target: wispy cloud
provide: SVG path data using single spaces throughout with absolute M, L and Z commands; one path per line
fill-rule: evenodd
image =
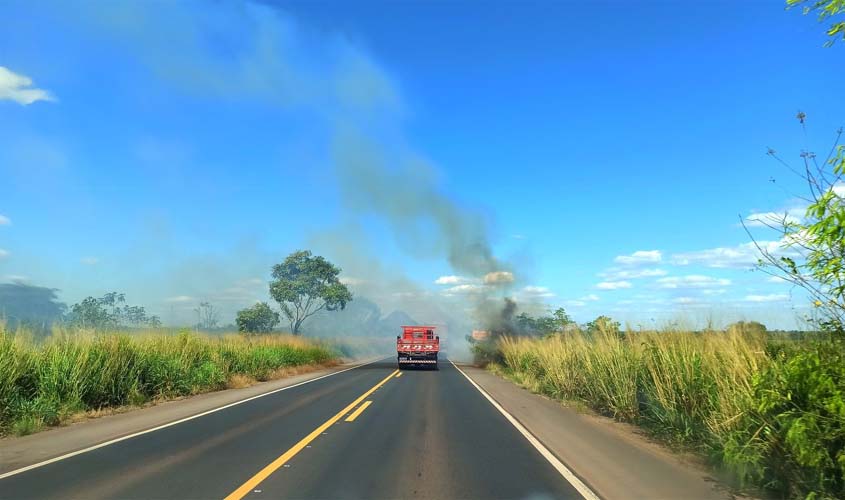
M 168 297 L 168 298 L 164 300 L 169 303 L 183 303 L 190 302 L 195 300 L 193 297 L 185 295 L 180 295 L 178 296 Z
M 11 225 L 11 219 L 4 215 L 0 214 L 0 226 L 6 226 Z
M 92 266 L 98 264 L 99 262 L 99 258 L 95 257 L 87 256 L 89 257 L 84 257 L 80 259 L 80 263 L 86 265 Z
M 453 275 L 449 275 L 447 276 L 441 276 L 436 279 L 434 283 L 440 285 L 454 285 L 470 283 L 474 282 L 475 280 L 466 277 Z
M 643 264 L 656 263 L 662 261 L 662 253 L 658 250 L 642 250 L 640 251 L 636 251 L 629 255 L 621 255 L 614 258 L 615 263 L 625 265 L 639 265 Z
M 445 296 L 463 295 L 467 295 L 476 294 L 482 292 L 484 287 L 482 285 L 472 284 L 461 284 L 449 288 L 445 290 L 441 293 Z
M 8 251 L 1 248 L 0 249 L 0 259 L 2 259 L 9 256 L 11 254 Z
M 671 300 L 675 304 L 684 305 L 688 305 L 697 304 L 701 303 L 700 299 L 693 297 L 678 297 Z
M 781 227 L 784 223 L 795 224 L 802 222 L 806 207 L 798 207 L 779 212 L 754 212 L 744 219 L 746 227 Z
M 596 288 L 603 290 L 609 290 L 626 289 L 632 287 L 632 283 L 622 280 L 624 281 L 611 281 L 601 282 L 596 285 Z
M 665 270 L 657 268 L 633 269 L 625 269 L 611 268 L 598 275 L 610 281 L 645 278 L 646 277 L 653 277 L 664 276 L 669 273 Z
M 549 288 L 541 286 L 526 286 L 521 290 L 521 294 L 525 296 L 537 298 L 545 298 L 554 297 L 555 295 Z
M 714 268 L 749 268 L 756 265 L 760 257 L 759 251 L 753 242 L 749 242 L 732 247 L 720 247 L 697 251 L 672 254 L 671 259 L 672 264 L 680 266 L 691 265 L 701 265 Z M 762 240 L 756 243 L 764 250 L 774 256 L 789 256 L 794 257 L 798 256 L 798 252 L 793 249 L 785 248 L 785 240 L 775 241 Z
M 780 302 L 789 300 L 789 295 L 785 294 L 768 294 L 762 295 L 756 294 L 752 294 L 746 296 L 744 300 L 750 302 Z
M 679 277 L 667 277 L 658 279 L 656 282 L 659 288 L 672 289 L 690 289 L 713 288 L 719 288 L 731 285 L 731 280 L 722 278 L 716 278 L 708 276 L 698 275 L 688 275 Z
M 10 100 L 23 105 L 28 105 L 38 101 L 52 101 L 54 99 L 47 91 L 33 87 L 33 82 L 31 78 L 13 72 L 6 67 L 0 66 L 0 100 Z
M 564 305 L 568 307 L 582 307 L 586 306 L 590 302 L 592 302 L 600 300 L 600 297 L 594 294 L 588 294 L 577 299 L 564 301 Z M 616 303 L 622 303 L 626 301 L 619 301 Z

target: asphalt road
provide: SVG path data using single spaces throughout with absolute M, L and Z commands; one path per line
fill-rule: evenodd
M 0 498 L 233 498 L 442 498 L 582 498 L 561 475 L 462 374 L 449 363 L 441 361 L 439 370 L 396 370 L 394 360 L 384 360 L 286 390 L 40 467 L 0 480 Z

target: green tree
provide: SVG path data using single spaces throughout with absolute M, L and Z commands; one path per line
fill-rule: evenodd
M 726 331 L 731 332 L 738 332 L 754 334 L 764 334 L 768 331 L 765 325 L 756 321 L 738 321 L 727 326 Z
M 320 256 L 313 256 L 311 252 L 301 250 L 292 253 L 280 264 L 273 265 L 272 274 L 273 280 L 270 284 L 270 295 L 279 305 L 282 312 L 288 320 L 293 334 L 298 335 L 303 322 L 316 313 L 324 309 L 330 311 L 343 310 L 348 302 L 352 300 L 352 293 L 339 279 L 340 269 Z
M 133 327 L 148 326 L 155 328 L 161 326 L 160 320 L 156 315 L 149 316 L 143 306 L 131 306 L 126 303 L 125 294 L 114 292 L 110 292 L 99 298 L 90 296 L 71 306 L 67 319 L 68 323 L 74 326 L 86 328 L 102 329 L 119 328 L 129 326 Z
M 845 0 L 786 0 L 787 10 L 803 3 L 803 14 L 818 13 L 818 18 L 821 23 L 838 14 L 845 14 Z M 845 21 L 838 21 L 831 24 L 827 31 L 827 35 L 832 38 L 824 45 L 828 46 L 832 45 L 837 35 L 841 33 L 844 40 L 845 38 Z
M 768 153 L 806 181 L 809 193 L 804 197 L 808 204 L 804 218 L 796 220 L 785 215 L 780 219 L 763 223 L 780 233 L 780 244 L 772 245 L 758 242 L 746 227 L 748 233 L 761 255 L 758 267 L 765 272 L 779 277 L 805 290 L 812 300 L 819 313 L 814 320 L 820 328 L 842 336 L 845 317 L 845 183 L 842 179 L 845 174 L 845 146 L 839 144 L 843 130 L 839 129 L 836 139 L 826 158 L 820 161 L 812 151 L 801 151 L 802 167 L 798 170 L 782 159 L 772 149 Z M 806 116 L 800 112 L 798 116 L 803 128 Z
M 601 315 L 589 322 L 585 325 L 586 329 L 589 334 L 602 333 L 610 333 L 619 334 L 621 326 L 619 322 L 607 316 Z
M 236 323 L 239 331 L 247 333 L 269 333 L 280 321 L 280 317 L 278 313 L 272 310 L 268 304 L 264 302 L 259 302 L 250 307 L 237 312 Z
M 568 314 L 563 307 L 560 307 L 551 314 L 554 320 L 554 327 L 555 331 L 563 331 L 570 325 L 574 323 L 574 322 Z

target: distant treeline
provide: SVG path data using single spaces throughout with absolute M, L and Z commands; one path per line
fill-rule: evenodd
M 101 297 L 89 297 L 69 306 L 58 299 L 58 289 L 19 283 L 0 284 L 0 322 L 4 323 L 8 331 L 24 329 L 38 337 L 49 336 L 53 325 L 60 324 L 70 327 L 97 330 L 124 330 L 158 328 L 162 326 L 159 316 L 148 313 L 144 306 L 130 305 L 124 293 L 110 292 Z M 306 334 L 317 337 L 347 337 L 394 336 L 402 325 L 416 323 L 405 311 L 394 311 L 386 314 L 373 302 L 361 296 L 343 310 L 329 312 L 323 311 L 313 316 L 303 329 Z M 196 315 L 196 323 L 190 328 L 209 333 L 228 333 L 239 329 L 230 322 L 222 324 L 219 311 L 210 302 L 202 302 L 193 310 Z

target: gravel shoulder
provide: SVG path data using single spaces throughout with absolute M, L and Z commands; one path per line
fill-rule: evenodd
M 678 455 L 647 439 L 632 426 L 616 422 L 611 419 L 580 413 L 557 402 L 533 393 L 484 369 L 461 365 L 462 369 L 495 400 L 510 413 L 595 492 L 604 499 L 722 499 L 733 498 L 728 489 L 722 485 L 701 465 L 682 455 Z

